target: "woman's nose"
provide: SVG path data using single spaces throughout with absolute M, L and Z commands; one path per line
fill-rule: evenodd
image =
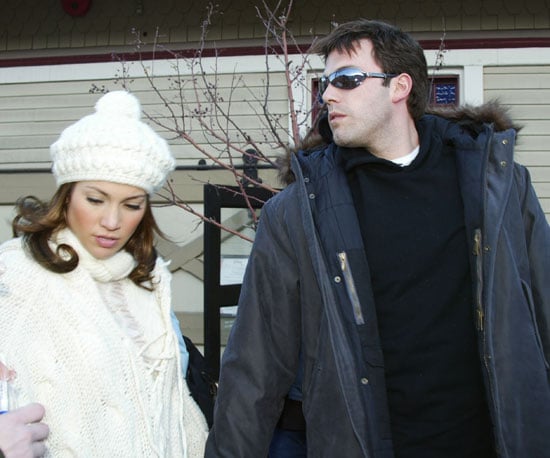
M 104 213 L 102 216 L 101 225 L 109 230 L 114 230 L 119 228 L 120 222 L 120 217 L 118 208 L 117 209 L 115 206 L 106 208 Z

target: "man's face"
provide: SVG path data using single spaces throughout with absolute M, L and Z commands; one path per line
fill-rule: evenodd
M 387 142 L 387 136 L 396 134 L 388 132 L 392 113 L 391 91 L 390 87 L 384 86 L 384 78 L 366 78 L 361 84 L 352 89 L 342 89 L 329 84 L 322 96 L 327 105 L 329 116 L 329 123 L 333 133 L 334 142 L 339 146 L 352 147 L 362 147 L 376 151 L 380 145 Z M 372 45 L 370 40 L 364 39 L 357 42 L 354 52 L 350 53 L 334 51 L 327 56 L 324 75 L 328 76 L 337 71 L 346 68 L 358 69 L 363 72 L 382 72 L 381 68 L 375 61 L 372 54 Z

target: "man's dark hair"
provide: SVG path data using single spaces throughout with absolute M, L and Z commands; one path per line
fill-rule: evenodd
M 383 72 L 396 74 L 405 73 L 411 75 L 413 86 L 407 102 L 409 112 L 416 121 L 425 113 L 428 100 L 429 88 L 427 65 L 423 50 L 417 41 L 408 34 L 389 24 L 379 21 L 363 19 L 359 19 L 338 25 L 331 33 L 315 42 L 310 51 L 326 59 L 333 51 L 351 53 L 355 52 L 358 40 L 367 39 L 371 41 L 373 48 L 374 59 L 380 66 Z

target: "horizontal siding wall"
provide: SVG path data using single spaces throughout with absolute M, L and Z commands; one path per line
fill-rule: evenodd
M 94 0 L 87 14 L 74 18 L 65 13 L 60 0 L 11 0 L 0 4 L 3 8 L 0 17 L 0 52 L 12 52 L 31 50 L 84 49 L 97 48 L 109 53 L 116 47 L 135 46 L 138 38 L 142 45 L 156 42 L 162 44 L 195 44 L 202 36 L 202 26 L 210 2 L 199 0 L 128 0 L 124 1 Z M 507 0 L 474 1 L 470 0 L 422 0 L 405 2 L 401 0 L 350 0 L 337 2 L 324 0 L 302 0 L 293 2 L 289 27 L 295 37 L 310 41 L 313 37 L 328 34 L 332 25 L 361 17 L 385 20 L 395 24 L 407 31 L 422 34 L 432 33 L 438 39 L 445 33 L 481 31 L 486 32 L 502 31 L 507 33 L 511 31 L 546 32 L 550 27 L 549 4 L 544 0 L 511 1 Z M 210 42 L 234 42 L 238 40 L 263 44 L 266 28 L 258 16 L 257 8 L 265 16 L 264 3 L 270 5 L 276 18 L 283 14 L 289 2 L 281 2 L 280 8 L 275 9 L 275 1 L 220 0 L 213 3 L 217 12 L 211 19 L 206 40 Z
M 270 89 L 266 95 L 265 73 L 248 73 L 243 75 L 224 74 L 205 83 L 201 81 L 194 87 L 191 77 L 182 77 L 183 89 L 179 91 L 173 77 L 164 76 L 156 78 L 153 83 L 145 78 L 133 78 L 128 81 L 128 87 L 140 100 L 145 113 L 153 118 L 145 120 L 170 143 L 179 165 L 197 164 L 199 159 L 204 158 L 211 164 L 203 151 L 214 157 L 227 160 L 227 141 L 241 148 L 247 148 L 246 136 L 250 137 L 264 154 L 271 156 L 278 154 L 272 130 L 284 141 L 288 141 L 288 113 L 287 90 L 283 73 L 270 74 Z M 112 79 L 84 80 L 0 84 L 0 170 L 19 168 L 46 168 L 50 166 L 49 145 L 54 142 L 64 128 L 84 116 L 93 112 L 93 106 L 101 94 L 92 92 L 98 88 L 109 91 L 121 89 L 120 81 L 115 82 L 114 74 Z M 264 97 L 269 97 L 269 114 L 273 129 L 269 126 L 263 112 Z M 207 88 L 216 92 L 217 108 L 205 95 Z M 186 132 L 197 143 L 196 147 L 181 138 L 180 132 Z M 202 110 L 203 126 L 199 122 L 196 110 Z M 242 155 L 236 153 L 238 163 Z M 223 131 L 229 136 L 223 137 Z
M 497 98 L 510 108 L 510 114 L 514 120 L 523 127 L 519 135 L 516 150 L 516 160 L 528 167 L 533 183 L 545 212 L 550 221 L 550 65 L 542 66 L 489 66 L 484 68 L 484 95 L 486 100 Z
M 49 146 L 57 137 L 63 128 L 90 112 L 100 94 L 89 92 L 94 89 L 116 90 L 121 88 L 121 65 L 116 63 L 89 64 L 11 68 L 0 69 L 0 172 L 20 168 L 50 169 Z M 541 202 L 550 220 L 550 98 L 550 49 L 531 49 L 459 50 L 446 52 L 444 70 L 461 76 L 461 102 L 478 103 L 497 98 L 510 107 L 513 118 L 525 126 L 520 135 L 516 159 L 528 167 Z M 269 99 L 268 108 L 278 134 L 288 140 L 289 109 L 287 88 L 280 62 L 269 62 L 269 90 L 266 95 L 265 56 L 243 56 L 238 58 L 222 58 L 203 62 L 217 70 L 218 79 L 210 78 L 213 88 L 219 88 L 219 104 L 229 115 L 229 119 L 259 143 L 262 152 L 273 157 L 279 155 L 265 126 L 262 105 L 265 97 Z M 154 85 L 172 106 L 177 118 L 171 118 L 162 100 L 139 69 L 139 63 L 129 64 L 127 78 L 129 87 L 141 100 L 145 111 L 160 121 L 163 126 L 153 125 L 171 144 L 179 165 L 196 166 L 204 156 L 200 147 L 213 156 L 224 158 L 224 143 L 207 135 L 192 116 L 197 100 L 188 70 L 175 71 L 172 62 L 156 61 L 150 66 L 156 71 Z M 324 67 L 321 61 L 312 59 L 311 70 L 294 92 L 300 107 L 309 108 L 310 95 L 307 88 Z M 185 187 L 187 196 L 192 192 L 194 201 L 201 201 L 198 183 L 210 181 L 211 177 L 195 172 L 181 171 L 178 179 Z M 218 131 L 229 131 L 231 140 L 244 147 L 243 133 L 227 125 L 227 119 L 211 118 L 210 122 Z M 198 149 L 176 136 L 176 129 L 185 129 L 198 143 Z M 175 78 L 183 74 L 184 119 Z M 435 51 L 427 51 L 427 61 L 432 64 L 436 59 Z M 204 100 L 205 85 L 197 92 L 199 100 Z M 33 175 L 18 178 L 34 181 Z M 212 109 L 207 103 L 201 107 Z

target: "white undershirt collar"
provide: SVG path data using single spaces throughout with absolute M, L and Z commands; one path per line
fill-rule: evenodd
M 392 159 L 391 158 L 391 162 L 392 162 L 403 167 L 410 165 L 414 160 L 417 156 L 419 152 L 419 146 L 416 146 L 410 153 L 404 156 L 398 158 Z

